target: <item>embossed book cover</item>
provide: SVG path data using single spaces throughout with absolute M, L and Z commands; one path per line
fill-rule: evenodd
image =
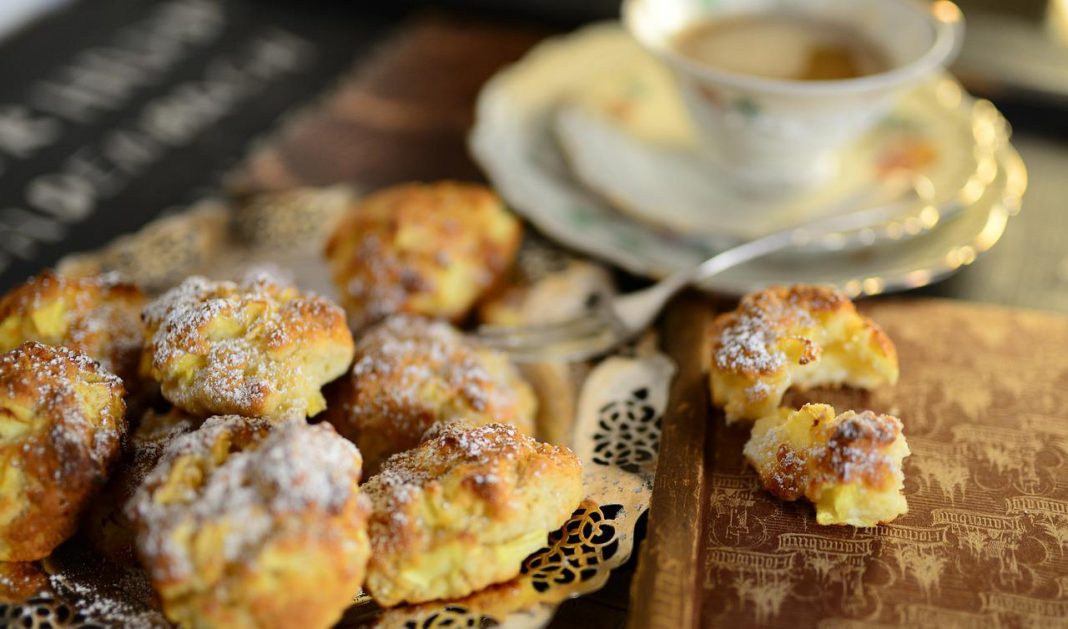
M 870 302 L 863 309 L 895 340 L 900 356 L 900 383 L 874 392 L 818 390 L 787 396 L 789 405 L 825 401 L 840 409 L 870 409 L 900 416 L 912 453 L 904 465 L 909 512 L 892 523 L 872 528 L 818 526 L 810 504 L 781 502 L 763 490 L 741 453 L 749 431 L 742 426 L 727 427 L 720 412 L 708 407 L 705 376 L 709 351 L 701 332 L 715 314 L 708 305 L 694 301 L 677 308 L 667 326 L 669 348 L 682 363 L 665 420 L 649 529 L 634 587 L 636 607 L 631 626 L 908 627 L 1068 627 L 1068 358 L 1068 317 L 932 300 Z

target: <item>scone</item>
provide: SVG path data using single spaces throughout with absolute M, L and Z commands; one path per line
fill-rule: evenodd
M 93 495 L 104 485 L 112 465 L 120 454 L 121 444 L 126 429 L 122 382 L 87 356 L 69 349 L 28 342 L 0 356 L 0 561 L 29 561 L 43 558 L 76 530 L 79 517 Z
M 326 407 L 320 388 L 346 371 L 353 356 L 353 343 L 342 309 L 323 297 L 307 294 L 261 274 L 238 284 L 192 277 L 148 305 L 144 312 L 147 340 L 143 369 L 160 384 L 163 396 L 178 408 L 195 415 L 234 414 L 275 419 L 315 415 Z
M 373 549 L 365 587 L 379 604 L 385 606 L 459 597 L 519 575 L 523 559 L 546 544 L 548 534 L 566 521 L 584 497 L 580 460 L 568 449 L 539 442 L 502 423 L 476 427 L 457 422 L 436 425 L 418 447 L 390 458 L 379 473 L 362 487 L 374 503 L 369 529 Z
M 365 458 L 365 467 L 369 477 L 389 455 L 415 447 L 429 427 L 437 422 L 463 418 L 470 423 L 481 424 L 497 421 L 514 425 L 523 433 L 532 434 L 536 405 L 534 393 L 505 355 L 477 344 L 448 324 L 397 314 L 371 329 L 357 343 L 355 360 L 351 372 L 329 389 L 330 405 L 324 416 L 342 434 L 355 442 Z
M 395 186 L 375 193 L 353 208 L 340 220 L 326 246 L 325 254 L 352 326 L 359 329 L 394 313 L 406 313 L 457 321 L 465 317 L 479 298 L 489 290 L 512 263 L 521 240 L 521 223 L 506 210 L 500 198 L 485 186 L 444 181 L 430 184 L 415 183 Z
M 8 351 L 27 341 L 35 341 L 50 345 L 61 345 L 88 355 L 109 371 L 122 378 L 128 391 L 136 384 L 139 359 L 143 342 L 143 335 L 140 317 L 146 298 L 136 285 L 121 281 L 117 275 L 109 274 L 90 277 L 67 278 L 50 271 L 44 271 L 8 293 L 0 301 L 0 351 Z
M 895 348 L 887 336 L 874 322 L 858 313 L 848 297 L 833 288 L 808 285 L 796 285 L 789 287 L 773 287 L 745 296 L 735 311 L 717 317 L 711 328 L 712 359 L 710 369 L 710 381 L 713 403 L 724 408 L 727 421 L 755 420 L 775 412 L 788 388 L 839 385 L 868 388 L 897 383 L 898 363 Z
M 198 430 L 175 438 L 126 507 L 138 530 L 137 550 L 169 619 L 183 627 L 247 627 L 251 628 L 328 627 L 335 623 L 362 585 L 369 548 L 366 527 L 368 504 L 357 488 L 361 472 L 361 458 L 355 447 L 324 424 L 309 426 L 302 420 L 274 423 L 264 419 L 218 416 L 207 419 Z
M 792 501 L 803 497 L 815 504 L 818 524 L 847 524 L 860 527 L 870 527 L 882 522 L 888 522 L 907 512 L 907 503 L 903 491 L 904 480 L 902 462 L 910 453 L 900 420 L 892 416 L 865 411 L 859 414 L 849 411 L 836 416 L 834 408 L 823 404 L 809 404 L 796 411 L 785 409 L 756 422 L 744 450 L 745 456 L 757 472 L 764 487 L 779 498 Z
M 148 410 L 135 427 L 131 426 L 124 453 L 105 487 L 88 508 L 82 524 L 82 530 L 94 549 L 120 566 L 134 561 L 134 541 L 137 531 L 125 513 L 124 506 L 158 462 L 166 446 L 177 437 L 195 429 L 202 421 L 176 409 L 165 411 Z

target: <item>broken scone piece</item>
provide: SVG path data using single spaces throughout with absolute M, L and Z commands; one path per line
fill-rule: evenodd
M 824 404 L 809 404 L 796 411 L 785 408 L 756 422 L 744 450 L 745 456 L 757 472 L 764 487 L 779 498 L 791 501 L 804 497 L 815 504 L 819 525 L 845 524 L 869 528 L 881 522 L 888 522 L 907 512 L 907 502 L 902 492 L 904 480 L 902 462 L 910 453 L 902 431 L 902 423 L 895 417 L 866 411 L 859 413 L 848 411 L 836 416 L 834 408 Z
M 565 523 L 584 497 L 581 463 L 570 449 L 536 441 L 507 424 L 472 425 L 456 422 L 435 425 L 417 448 L 392 456 L 380 472 L 361 487 L 374 503 L 369 529 L 372 550 L 365 587 L 381 606 L 456 598 L 517 576 L 526 557 L 546 544 L 549 533 Z
M 788 388 L 833 385 L 846 385 L 868 389 L 897 382 L 898 362 L 895 348 L 884 332 L 868 318 L 858 313 L 848 297 L 834 288 L 810 285 L 796 285 L 789 287 L 773 287 L 745 296 L 735 311 L 718 316 L 711 327 L 712 343 L 710 382 L 714 404 L 724 408 L 728 423 L 741 419 L 755 420 L 775 412 Z

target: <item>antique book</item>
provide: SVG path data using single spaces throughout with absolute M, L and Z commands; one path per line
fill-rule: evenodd
M 721 413 L 709 406 L 706 376 L 710 352 L 705 330 L 716 309 L 700 299 L 678 303 L 665 326 L 667 350 L 680 364 L 665 417 L 648 531 L 633 586 L 631 626 L 678 628 L 703 626 L 830 627 L 1047 627 L 1068 625 L 1068 357 L 1068 317 L 943 300 L 901 299 L 863 303 L 862 309 L 885 329 L 899 350 L 901 375 L 898 385 L 871 392 L 821 389 L 789 394 L 785 403 L 829 402 L 839 409 L 870 409 L 900 416 L 912 453 L 904 462 L 909 513 L 877 528 L 818 526 L 811 505 L 780 501 L 763 490 L 741 454 L 749 426 L 726 426 Z

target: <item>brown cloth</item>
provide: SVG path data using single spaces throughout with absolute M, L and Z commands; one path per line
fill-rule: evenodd
M 781 502 L 762 490 L 741 454 L 749 427 L 725 427 L 721 412 L 707 410 L 707 388 L 698 367 L 707 366 L 708 348 L 696 335 L 712 315 L 707 305 L 691 302 L 674 312 L 669 346 L 694 368 L 678 380 L 665 424 L 648 533 L 633 590 L 632 626 L 823 627 L 1068 627 L 1068 317 L 934 300 L 898 300 L 866 304 L 865 311 L 889 333 L 900 353 L 900 384 L 874 392 L 817 390 L 788 396 L 787 403 L 829 402 L 839 410 L 867 408 L 900 416 L 913 454 L 904 462 L 909 513 L 888 524 L 866 529 L 818 526 L 810 504 Z

